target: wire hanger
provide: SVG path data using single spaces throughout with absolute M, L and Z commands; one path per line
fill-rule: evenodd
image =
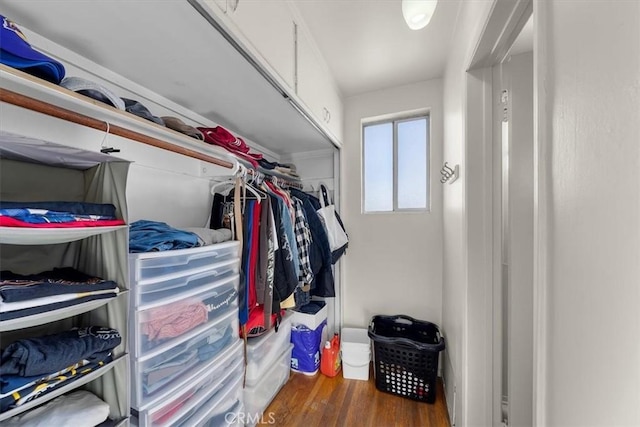
M 101 147 L 100 152 L 106 154 L 115 153 L 120 152 L 120 149 L 117 149 L 113 147 L 107 147 L 106 145 L 106 141 L 110 131 L 110 126 L 109 122 L 105 122 L 106 124 L 106 129 L 101 143 Z

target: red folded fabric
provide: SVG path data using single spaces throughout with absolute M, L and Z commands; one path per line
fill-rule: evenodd
M 125 221 L 119 219 L 115 220 L 78 221 L 74 221 L 62 223 L 49 223 L 35 224 L 22 221 L 6 216 L 0 216 L 0 226 L 11 227 L 38 228 L 67 228 L 90 227 L 113 226 L 126 225 Z
M 204 142 L 214 145 L 220 146 L 237 155 L 249 161 L 254 167 L 258 166 L 255 160 L 259 160 L 263 158 L 262 154 L 256 153 L 249 153 L 250 148 L 242 138 L 235 136 L 221 126 L 218 126 L 214 128 L 199 127 L 197 128 L 204 136 Z
M 148 310 L 147 314 L 148 320 L 142 324 L 142 333 L 148 336 L 148 340 L 158 340 L 177 337 L 199 325 L 206 323 L 208 318 L 208 312 L 204 303 L 187 301 L 183 302 L 178 302 Z
M 263 155 L 259 153 L 251 153 L 249 152 L 249 148 L 241 137 L 236 138 L 241 142 L 241 146 L 243 146 L 247 148 L 247 150 L 245 153 L 249 156 L 250 156 L 256 160 L 261 160 L 263 157 Z

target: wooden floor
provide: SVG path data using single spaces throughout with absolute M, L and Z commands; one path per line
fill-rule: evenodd
M 289 380 L 265 411 L 262 425 L 273 425 L 283 427 L 367 426 L 384 427 L 448 427 L 450 424 L 441 379 L 438 380 L 436 403 L 432 404 L 418 402 L 376 390 L 372 371 L 368 381 L 343 379 L 341 374 L 331 379 L 319 373 L 312 377 L 292 372 Z

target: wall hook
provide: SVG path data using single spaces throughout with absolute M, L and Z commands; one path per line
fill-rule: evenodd
M 447 162 L 445 162 L 440 172 L 442 176 L 440 182 L 443 184 L 447 182 L 450 184 L 454 182 L 458 179 L 459 175 L 459 165 L 454 165 L 453 169 L 449 166 Z

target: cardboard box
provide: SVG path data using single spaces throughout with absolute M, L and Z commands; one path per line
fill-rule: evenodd
M 324 307 L 315 314 L 309 314 L 291 310 L 291 319 L 292 325 L 304 325 L 312 330 L 316 330 L 321 323 L 327 319 L 328 315 L 328 308 L 326 304 Z

